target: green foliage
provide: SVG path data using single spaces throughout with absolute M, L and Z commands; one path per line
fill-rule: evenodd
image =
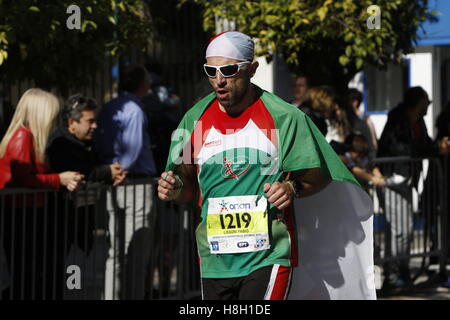
M 89 85 L 97 70 L 101 69 L 108 55 L 116 56 L 126 51 L 132 45 L 144 48 L 151 33 L 151 19 L 144 0 L 86 0 L 75 2 L 71 0 L 0 0 L 0 74 L 1 80 L 11 83 L 16 81 L 31 80 L 37 86 L 45 88 L 55 88 L 63 92 L 70 88 L 77 88 Z M 72 14 L 67 12 L 67 8 L 72 4 L 76 4 L 80 7 L 81 28 L 70 30 L 65 23 Z
M 351 78 L 367 64 L 371 64 L 381 68 L 385 67 L 388 62 L 399 62 L 403 54 L 412 52 L 418 29 L 423 21 L 433 17 L 427 8 L 428 0 L 343 0 L 337 1 L 325 0 L 190 0 L 204 6 L 204 29 L 215 32 L 217 18 L 235 21 L 238 29 L 257 40 L 257 55 L 272 59 L 274 52 L 282 56 L 294 72 L 302 71 L 315 78 L 317 83 L 327 83 L 345 86 Z M 379 29 L 368 29 L 367 20 L 370 16 L 366 9 L 373 4 L 379 5 L 381 12 L 381 25 Z

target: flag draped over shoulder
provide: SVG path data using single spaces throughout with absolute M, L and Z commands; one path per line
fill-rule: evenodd
M 328 187 L 318 194 L 305 198 L 296 199 L 294 203 L 296 213 L 299 248 L 299 266 L 294 269 L 293 279 L 289 299 L 314 299 L 337 300 L 376 299 L 373 259 L 373 235 L 372 204 L 370 199 L 361 188 L 353 184 L 337 181 L 333 181 Z
M 299 266 L 294 269 L 289 299 L 376 299 L 374 280 L 372 218 L 372 206 L 371 201 L 310 119 L 301 111 L 274 95 L 255 86 L 262 101 L 274 120 L 275 127 L 278 131 L 278 159 L 280 170 L 286 172 L 319 167 L 323 175 L 330 177 L 332 181 L 329 186 L 319 193 L 311 197 L 296 199 L 294 203 L 298 236 Z M 199 102 L 187 112 L 173 135 L 166 170 L 174 170 L 183 160 L 181 156 L 184 146 L 189 143 L 194 128 L 197 121 L 215 97 L 213 92 Z

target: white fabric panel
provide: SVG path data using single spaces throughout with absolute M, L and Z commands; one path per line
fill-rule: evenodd
M 299 242 L 299 266 L 294 269 L 291 290 L 288 298 L 292 300 L 334 300 L 345 299 L 349 300 L 376 299 L 373 257 L 373 224 L 372 203 L 370 198 L 361 188 L 349 183 L 333 181 L 325 190 L 311 197 L 296 199 L 295 203 L 296 219 Z

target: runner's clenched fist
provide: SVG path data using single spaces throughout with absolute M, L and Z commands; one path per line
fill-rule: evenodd
M 161 173 L 161 177 L 158 181 L 158 197 L 162 200 L 167 201 L 176 199 L 180 193 L 182 185 L 181 179 L 171 171 Z

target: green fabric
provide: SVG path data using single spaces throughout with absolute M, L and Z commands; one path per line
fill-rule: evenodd
M 214 92 L 212 92 L 194 105 L 183 117 L 173 135 L 169 152 L 169 156 L 166 165 L 166 171 L 173 170 L 171 171 L 176 171 L 176 167 L 181 163 L 176 163 L 182 160 L 178 157 L 180 157 L 183 149 L 186 144 L 190 143 L 190 139 L 196 123 L 209 105 L 213 101 L 216 96 Z
M 262 91 L 261 99 L 271 114 L 275 122 L 275 127 L 279 129 L 279 144 L 281 167 L 284 172 L 320 167 L 323 175 L 329 177 L 334 180 L 348 182 L 352 183 L 359 186 L 359 184 L 325 139 L 321 133 L 309 117 L 300 110 L 294 107 L 280 98 L 268 92 L 257 88 Z

